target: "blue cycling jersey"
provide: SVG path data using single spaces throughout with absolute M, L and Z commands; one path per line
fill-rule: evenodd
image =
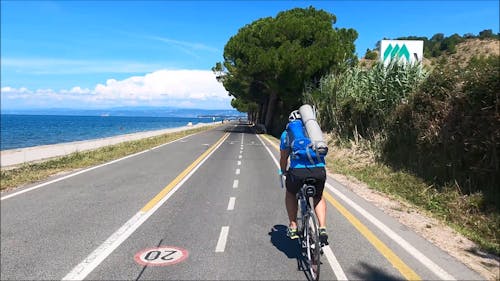
M 320 161 L 317 161 L 317 159 L 314 159 L 315 163 L 310 163 L 309 159 L 305 159 L 290 157 L 290 168 L 296 169 L 299 168 L 325 167 L 325 162 L 324 157 L 320 157 Z M 289 139 L 287 136 L 287 132 L 286 130 L 281 134 L 280 141 L 280 149 L 283 150 L 289 150 L 291 153 L 291 144 L 289 143 Z

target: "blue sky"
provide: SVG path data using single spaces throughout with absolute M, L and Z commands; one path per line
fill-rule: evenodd
M 461 35 L 468 33 L 476 34 L 485 29 L 492 29 L 494 33 L 499 33 L 499 1 L 264 1 L 18 1 L 1 1 L 1 109 L 68 107 L 72 108 L 102 108 L 120 106 L 169 106 L 223 109 L 230 108 L 230 99 L 222 85 L 216 82 L 210 68 L 218 61 L 222 61 L 224 45 L 241 27 L 263 17 L 275 16 L 278 12 L 297 7 L 313 6 L 334 14 L 338 18 L 335 27 L 344 28 L 354 28 L 359 34 L 355 43 L 358 56 L 363 56 L 367 48 L 373 49 L 379 39 L 414 35 L 430 37 L 437 33 L 443 33 L 447 36 L 457 33 Z

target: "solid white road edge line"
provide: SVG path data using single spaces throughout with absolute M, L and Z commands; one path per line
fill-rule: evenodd
M 229 226 L 223 226 L 221 229 L 220 235 L 216 246 L 215 252 L 224 252 L 229 230 Z
M 109 165 L 110 165 L 123 160 L 140 155 L 149 151 L 154 150 L 166 145 L 179 141 L 183 140 L 191 136 L 198 134 L 198 133 L 190 135 L 181 138 L 149 149 L 133 154 L 96 166 L 80 171 L 67 175 L 63 177 L 52 180 L 35 186 L 19 191 L 5 196 L 0 198 L 0 200 L 4 200 L 25 193 L 42 187 L 54 183 L 76 176 L 83 173 Z
M 330 266 L 335 275 L 338 281 L 339 280 L 348 280 L 342 268 L 330 247 L 329 245 L 323 247 L 323 250 Z M 264 142 L 258 134 L 257 136 L 258 138 L 270 155 L 278 168 L 280 167 L 279 163 L 275 156 Z
M 360 206 L 354 202 L 338 190 L 328 183 L 324 185 L 332 192 L 347 204 L 349 205 L 361 215 L 363 216 L 375 226 L 388 236 L 390 238 L 398 244 L 412 256 L 416 259 L 436 275 L 443 280 L 456 280 L 453 276 L 436 264 L 422 253 L 384 224 Z
M 333 252 L 329 246 L 325 246 L 322 248 L 323 252 L 330 264 L 336 276 L 337 280 L 348 280 L 341 267 L 340 264 L 333 253 Z
M 236 197 L 230 197 L 228 205 L 227 210 L 234 210 L 235 203 Z
M 95 250 L 86 258 L 69 272 L 62 280 L 83 280 L 90 273 L 110 254 L 117 248 L 159 208 L 196 172 L 198 168 L 202 166 L 205 161 L 222 145 L 229 135 L 222 141 L 196 166 L 164 197 L 152 208 L 146 212 L 140 211 L 135 215 L 107 239 Z

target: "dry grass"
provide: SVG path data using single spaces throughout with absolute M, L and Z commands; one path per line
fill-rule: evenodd
M 482 40 L 478 39 L 469 39 L 464 42 L 457 44 L 457 53 L 448 56 L 454 61 L 459 62 L 462 66 L 466 64 L 472 57 L 477 56 L 481 56 L 500 55 L 500 41 L 493 39 Z
M 484 205 L 483 195 L 479 193 L 468 195 L 463 195 L 457 185 L 451 184 L 441 187 L 434 186 L 407 171 L 401 170 L 397 171 L 375 160 L 373 154 L 363 149 L 359 145 L 353 148 L 332 146 L 326 160 L 328 170 L 338 174 L 342 174 L 365 183 L 371 188 L 377 190 L 408 203 L 425 212 L 430 213 L 434 217 L 450 226 L 479 245 L 484 249 L 496 255 L 500 255 L 500 244 L 498 238 L 500 227 L 500 215 L 495 212 L 486 212 L 482 209 Z

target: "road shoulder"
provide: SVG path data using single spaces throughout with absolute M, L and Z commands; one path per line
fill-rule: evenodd
M 499 259 L 497 256 L 482 252 L 476 244 L 451 228 L 438 220 L 433 218 L 407 203 L 400 201 L 385 194 L 372 189 L 367 185 L 353 178 L 338 174 L 334 174 L 329 172 L 328 175 L 361 197 L 370 202 L 385 213 L 396 219 L 401 223 L 414 231 L 482 276 L 489 280 L 499 280 Z

